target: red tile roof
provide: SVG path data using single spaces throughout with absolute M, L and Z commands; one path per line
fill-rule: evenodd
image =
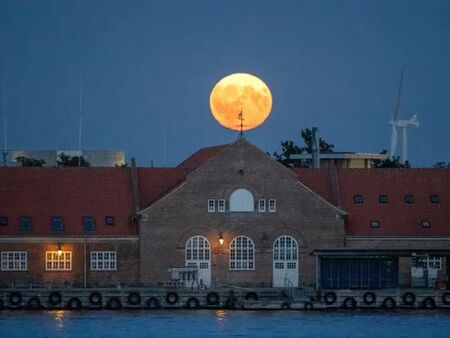
M 337 173 L 340 199 L 344 210 L 348 213 L 347 234 L 355 236 L 450 236 L 450 169 L 390 169 L 338 169 Z M 332 168 L 329 175 L 325 174 L 328 169 L 312 169 L 294 168 L 300 181 L 330 202 L 336 204 L 336 197 L 333 191 Z M 405 204 L 403 197 L 408 194 L 414 195 L 414 204 Z M 388 195 L 388 205 L 379 204 L 379 196 L 383 194 Z M 354 195 L 363 195 L 364 204 L 355 204 L 353 199 Z M 439 195 L 440 201 L 437 205 L 430 203 L 430 196 L 433 194 Z M 370 228 L 370 220 L 377 220 L 381 223 L 379 229 Z M 427 220 L 431 222 L 431 228 L 427 229 L 421 227 L 421 220 Z
M 138 182 L 139 186 L 140 208 L 143 209 L 156 201 L 183 182 L 190 169 L 188 168 L 138 168 Z
M 203 148 L 199 150 L 188 158 L 179 164 L 177 167 L 182 168 L 187 168 L 192 170 L 198 167 L 209 160 L 212 157 L 228 146 L 229 145 L 220 145 L 216 146 L 204 148 Z
M 19 231 L 19 217 L 24 216 L 32 217 L 32 231 L 25 234 L 34 235 L 59 235 L 63 236 L 80 235 L 107 235 L 111 236 L 136 235 L 136 227 L 130 224 L 129 219 L 133 209 L 130 168 L 50 168 L 21 167 L 17 168 L 0 168 L 0 216 L 8 216 L 9 225 L 0 227 L 0 235 L 23 235 L 24 232 Z M 82 216 L 93 216 L 96 221 L 96 231 L 83 231 Z M 63 232 L 51 231 L 51 218 L 55 216 L 63 217 L 65 228 Z M 114 226 L 105 226 L 105 216 L 113 215 L 116 221 Z

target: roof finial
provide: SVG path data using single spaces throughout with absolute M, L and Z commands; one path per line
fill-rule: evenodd
M 238 113 L 238 118 L 240 121 L 240 137 L 243 138 L 243 123 L 244 119 L 243 115 L 242 106 L 239 115 Z

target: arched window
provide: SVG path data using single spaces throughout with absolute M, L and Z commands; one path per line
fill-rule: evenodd
M 233 212 L 253 212 L 254 210 L 254 198 L 251 192 L 245 189 L 240 188 L 232 192 L 230 196 L 230 211 Z
M 249 238 L 245 236 L 237 236 L 231 241 L 230 245 L 229 264 L 230 270 L 254 270 L 255 266 L 254 261 L 254 245 L 253 241 Z
M 186 244 L 186 265 L 188 266 L 194 262 L 196 266 L 196 263 L 200 261 L 210 261 L 210 246 L 209 242 L 205 237 L 201 236 L 194 236 L 189 239 Z

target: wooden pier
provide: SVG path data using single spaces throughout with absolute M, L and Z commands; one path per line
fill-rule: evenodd
M 103 309 L 115 310 L 126 309 L 145 309 L 149 310 L 168 309 L 229 309 L 252 310 L 306 310 L 345 309 L 349 310 L 366 309 L 450 309 L 450 290 L 416 289 L 356 290 L 324 290 L 312 293 L 302 289 L 288 290 L 281 288 L 250 288 L 226 287 L 202 289 L 151 287 L 84 288 L 53 287 L 20 287 L 0 289 L 0 309 L 60 310 Z

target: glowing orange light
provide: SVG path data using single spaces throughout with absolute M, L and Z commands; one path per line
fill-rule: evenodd
M 217 121 L 224 127 L 234 130 L 241 130 L 241 118 L 240 113 L 242 110 L 242 130 L 247 130 L 255 128 L 262 124 L 270 114 L 272 106 L 272 95 L 267 85 L 259 78 L 250 74 L 244 73 L 236 73 L 225 77 L 218 82 L 214 87 L 210 96 L 210 106 L 212 114 Z

